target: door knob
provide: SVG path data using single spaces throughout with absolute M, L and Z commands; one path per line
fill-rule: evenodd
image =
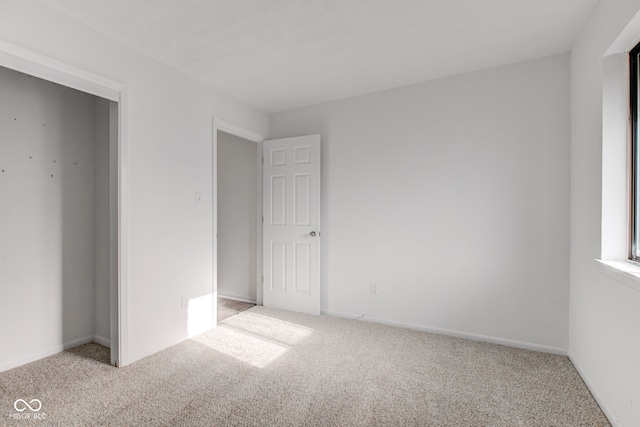
M 312 237 L 315 237 L 316 236 L 316 232 L 315 231 L 312 231 L 308 234 Z

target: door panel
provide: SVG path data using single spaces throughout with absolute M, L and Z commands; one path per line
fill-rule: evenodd
M 271 208 L 270 225 L 277 225 L 286 226 L 286 175 L 276 175 L 271 177 L 271 194 L 270 201 Z
M 310 291 L 310 270 L 309 266 L 310 262 L 310 253 L 311 251 L 309 243 L 301 243 L 297 242 L 293 244 L 295 249 L 294 254 L 295 282 L 295 288 L 296 292 L 300 292 L 308 294 Z
M 271 241 L 271 261 L 270 259 L 271 283 L 270 290 L 275 290 L 286 291 L 286 242 L 279 242 Z
M 294 207 L 294 225 L 299 226 L 310 226 L 310 175 L 306 173 L 304 174 L 294 174 L 294 189 L 293 193 L 295 199 L 293 203 Z
M 265 216 L 263 230 L 263 263 L 264 269 L 263 302 L 264 306 L 319 315 L 320 309 L 320 135 L 307 136 L 265 141 L 263 145 L 264 166 L 263 171 L 263 211 Z

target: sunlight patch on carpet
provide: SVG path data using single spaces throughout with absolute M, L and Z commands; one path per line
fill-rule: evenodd
M 288 347 L 282 344 L 268 340 L 234 328 L 224 325 L 220 325 L 215 332 L 215 338 L 212 340 L 197 336 L 194 340 L 216 351 L 257 368 L 263 368 L 279 358 L 288 351 Z
M 290 346 L 298 343 L 311 335 L 314 331 L 310 328 L 264 315 L 251 312 L 246 312 L 241 316 L 235 316 L 226 320 L 225 323 L 237 329 L 242 330 L 261 337 Z

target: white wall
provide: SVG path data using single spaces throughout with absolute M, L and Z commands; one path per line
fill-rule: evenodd
M 257 230 L 257 188 L 258 144 L 223 132 L 218 133 L 218 295 L 251 302 L 256 302 Z
M 568 347 L 569 165 L 569 56 L 565 54 L 272 115 L 270 138 L 320 133 L 322 137 L 322 240 L 322 305 L 324 312 L 369 318 L 426 329 L 441 329 L 466 336 L 479 335 L 494 341 L 561 352 Z M 370 296 L 370 283 L 378 285 L 379 295 Z
M 199 311 L 182 310 L 181 299 L 184 295 L 202 302 L 212 298 L 212 210 L 211 206 L 212 178 L 212 117 L 216 116 L 242 127 L 264 135 L 268 133 L 268 115 L 172 69 L 98 33 L 58 12 L 53 11 L 33 0 L 4 0 L 0 17 L 0 39 L 123 84 L 127 86 L 128 186 L 128 276 L 129 292 L 126 297 L 128 324 L 125 329 L 128 337 L 120 364 L 124 365 L 183 340 L 188 336 L 188 327 L 197 330 L 211 326 L 215 313 L 213 304 L 193 304 Z M 195 205 L 194 192 L 202 192 L 205 198 L 202 205 Z
M 640 1 L 635 0 L 601 1 L 572 50 L 571 71 L 572 92 L 571 99 L 572 116 L 571 173 L 571 275 L 570 306 L 570 356 L 612 421 L 621 426 L 640 426 L 640 363 L 640 342 L 637 337 L 640 330 L 640 293 L 606 276 L 594 260 L 601 256 L 602 164 L 602 127 L 603 57 L 609 47 L 640 8 Z
M 99 299 L 94 293 L 94 190 L 96 119 L 96 97 L 0 67 L 0 195 L 0 299 L 3 303 L 0 320 L 0 370 L 58 351 L 75 343 L 91 341 L 94 334 L 94 298 Z

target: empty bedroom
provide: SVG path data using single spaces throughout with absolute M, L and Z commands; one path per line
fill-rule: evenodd
M 640 0 L 314 0 L 310 1 L 210 0 L 0 0 L 0 425 L 85 426 L 640 426 L 640 340 L 640 111 Z

